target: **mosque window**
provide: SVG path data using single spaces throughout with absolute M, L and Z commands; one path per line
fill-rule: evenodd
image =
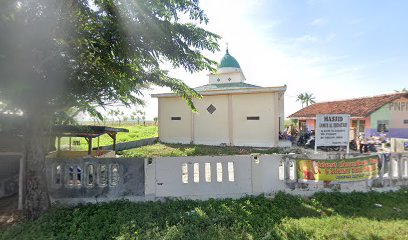
M 171 120 L 181 120 L 181 117 L 171 117 Z
M 258 116 L 249 116 L 248 115 L 247 120 L 260 120 L 260 117 Z
M 207 109 L 207 111 L 211 114 L 213 114 L 215 112 L 216 108 L 211 104 Z

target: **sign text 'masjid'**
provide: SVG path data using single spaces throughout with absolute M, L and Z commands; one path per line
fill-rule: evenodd
M 316 146 L 347 146 L 349 139 L 349 133 L 350 115 L 344 114 L 334 114 L 330 115 L 316 115 Z

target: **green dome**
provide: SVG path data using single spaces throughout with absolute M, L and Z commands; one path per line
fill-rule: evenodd
M 226 53 L 223 58 L 222 58 L 218 67 L 221 68 L 231 67 L 234 68 L 240 68 L 240 66 L 238 62 L 234 57 L 229 54 L 228 50 L 227 49 Z

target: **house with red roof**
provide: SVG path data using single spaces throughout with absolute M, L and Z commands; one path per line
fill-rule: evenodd
M 382 131 L 389 137 L 408 138 L 408 93 L 393 93 L 395 94 L 390 94 L 335 101 L 316 103 L 302 109 L 290 115 L 289 118 L 298 120 L 300 129 L 314 130 L 316 123 L 316 115 L 321 114 L 350 114 L 350 125 L 356 137 L 359 133 L 364 133 L 366 137 L 373 136 L 378 136 Z

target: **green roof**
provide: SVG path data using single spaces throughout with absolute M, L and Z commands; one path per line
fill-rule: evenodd
M 245 88 L 260 88 L 260 86 L 253 85 L 244 83 L 242 82 L 238 82 L 240 83 L 231 83 L 213 84 L 209 84 L 201 86 L 194 88 L 194 90 L 198 92 L 216 90 L 227 90 Z
M 227 49 L 226 53 L 223 58 L 222 58 L 218 67 L 221 68 L 229 67 L 236 68 L 240 68 L 240 66 L 238 62 L 234 57 L 229 54 L 228 50 Z

